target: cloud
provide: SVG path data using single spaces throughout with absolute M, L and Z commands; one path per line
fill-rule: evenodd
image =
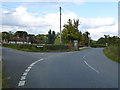
M 72 2 L 76 3 L 79 2 L 77 3 L 90 2 L 119 2 L 119 0 L 2 0 L 2 2 L 58 2 L 56 1 L 63 2 Z
M 30 13 L 28 12 L 26 7 L 19 7 L 14 10 L 16 11 L 10 14 L 7 13 L 7 15 L 4 11 L 3 15 L 2 19 L 3 17 L 3 23 L 1 24 L 6 25 L 8 25 L 13 26 L 11 25 L 16 26 L 35 26 L 33 27 L 37 26 L 35 27 L 39 26 L 48 25 L 48 23 L 44 21 L 44 18 L 40 17 L 36 17 L 34 13 Z
M 80 3 L 81 2 L 82 3 L 86 0 L 73 0 L 75 1 L 71 0 L 19 0 L 21 1 L 17 0 L 2 0 L 2 2 L 58 2 L 56 1 L 63 2 L 76 2 L 74 3 L 79 2 Z
M 111 26 L 116 24 L 116 22 L 115 18 L 109 17 L 105 17 L 107 18 L 80 18 L 81 24 L 83 29 L 93 28 L 97 28 L 107 26 Z
M 91 28 L 86 30 L 89 31 L 91 35 L 89 35 L 93 38 L 92 39 L 96 40 L 103 36 L 104 35 L 117 36 L 118 36 L 118 24 L 114 24 L 116 25 L 108 26 L 104 26 L 97 28 Z
M 108 34 L 112 36 L 115 35 L 117 36 L 118 34 L 118 24 L 117 20 L 113 17 L 99 18 L 101 17 L 97 18 L 80 18 L 81 23 L 80 28 L 81 31 L 86 32 L 84 31 L 89 31 L 91 35 L 89 35 L 93 38 L 92 39 L 96 40 L 100 38 L 102 36 Z
M 12 31 L 14 32 L 19 30 L 23 31 L 27 31 L 28 33 L 39 34 L 44 34 L 48 33 L 48 30 L 51 29 L 57 31 L 55 32 L 59 32 L 59 12 L 55 13 L 51 13 L 44 15 L 40 16 L 35 13 L 28 12 L 27 7 L 20 6 L 13 11 L 12 12 L 7 10 L 8 11 L 4 10 L 2 13 L 2 20 L 3 18 L 2 25 L 3 25 L 2 27 L 3 31 Z M 113 35 L 117 35 L 118 31 L 118 25 L 117 20 L 113 17 L 108 17 L 100 18 L 102 17 L 96 18 L 82 18 L 78 16 L 73 12 L 66 11 L 68 12 L 62 12 L 62 27 L 66 22 L 67 24 L 68 19 L 80 19 L 81 25 L 80 23 L 80 27 L 79 27 L 82 32 L 89 31 L 90 33 L 91 38 L 95 40 L 99 39 L 102 36 L 106 34 Z M 62 28 L 63 30 L 63 27 Z
M 59 32 L 59 12 L 55 13 L 53 13 L 47 14 L 43 16 L 39 16 L 34 13 L 32 13 L 28 12 L 26 7 L 21 6 L 17 8 L 13 11 L 15 12 L 5 11 L 7 10 L 3 11 L 2 16 L 2 20 L 3 18 L 2 25 L 5 27 L 3 27 L 4 29 L 2 30 L 12 30 L 12 27 L 14 31 L 21 30 L 25 30 L 29 32 L 32 32 L 36 34 L 41 33 L 47 33 L 49 29 L 53 29 L 58 32 Z M 73 18 L 71 19 L 77 18 L 76 14 L 75 14 L 71 12 L 66 12 L 62 13 L 62 25 L 67 22 L 68 19 L 71 18 Z M 18 28 L 13 28 L 13 26 L 17 27 Z M 9 26 L 10 29 L 8 29 Z M 6 26 L 7 28 L 5 28 Z

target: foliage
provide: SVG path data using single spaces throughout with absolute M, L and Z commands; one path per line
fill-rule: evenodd
M 106 37 L 102 37 L 99 39 L 97 39 L 99 40 L 95 43 L 100 44 L 106 45 L 107 42 L 109 46 L 110 45 L 111 45 L 119 43 L 118 42 L 119 37 L 115 36 L 111 37 L 108 35 L 103 35 Z
M 45 45 L 44 48 L 45 51 L 49 50 L 47 51 L 52 50 L 57 51 L 58 49 L 58 51 L 62 50 L 66 50 L 71 48 L 70 47 L 66 45 Z
M 36 34 L 36 39 L 41 41 L 39 42 L 42 44 L 43 44 L 47 43 L 48 37 L 47 39 L 47 35 L 42 34 L 38 34 L 37 36 Z
M 12 39 L 14 36 L 14 34 L 7 32 L 2 32 L 2 39 L 6 41 L 8 41 L 8 39 Z
M 109 45 L 109 46 L 104 49 L 104 52 L 107 57 L 115 61 L 120 63 L 120 57 L 119 53 L 120 49 L 120 38 L 116 36 L 111 37 L 107 38 Z
M 88 46 L 89 45 L 90 37 L 89 36 L 90 34 L 87 30 L 86 32 L 82 34 L 81 30 L 80 32 L 78 28 L 78 27 L 80 24 L 79 25 L 79 20 L 77 19 L 76 21 L 74 18 L 73 22 L 70 18 L 67 23 L 67 24 L 64 25 L 63 28 L 64 26 L 62 33 L 62 40 L 64 44 L 69 43 L 69 44 L 73 44 L 74 39 L 75 40 L 79 40 L 78 41 L 80 45 L 84 45 Z
M 109 58 L 115 61 L 120 63 L 120 54 L 119 56 L 120 47 L 116 45 L 112 45 L 110 46 L 105 48 L 104 51 L 105 55 Z
M 56 45 L 60 45 L 61 44 L 60 41 L 60 33 L 57 33 L 56 38 L 54 44 Z
M 25 38 L 27 37 L 28 33 L 25 31 L 16 31 L 15 34 L 16 37 Z
M 47 52 L 54 51 L 61 51 L 70 50 L 71 48 L 69 46 L 65 45 L 41 45 L 27 44 L 6 44 L 8 43 L 2 45 L 5 47 L 6 47 L 20 50 L 32 52 L 44 52 L 49 51 Z M 42 47 L 36 47 L 38 46 L 44 46 Z
M 51 28 L 48 32 L 48 44 L 54 44 L 54 42 L 56 38 L 56 36 L 55 31 L 51 31 Z
M 89 46 L 90 42 L 90 38 L 89 37 L 90 33 L 87 31 L 84 33 L 83 34 L 82 41 L 85 46 Z
M 62 41 L 68 43 L 73 43 L 73 40 L 77 40 L 80 41 L 81 34 L 78 29 L 79 24 L 79 20 L 74 20 L 74 21 L 73 23 L 71 19 L 69 19 L 67 23 L 68 24 L 66 24 L 63 26 L 64 28 L 62 32 Z

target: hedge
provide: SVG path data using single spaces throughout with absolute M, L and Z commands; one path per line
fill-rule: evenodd
M 21 50 L 26 51 L 40 52 L 38 51 L 59 51 L 71 49 L 72 48 L 66 45 L 41 45 L 27 44 L 10 44 L 6 43 L 2 45 L 5 47 Z M 42 47 L 36 47 L 38 46 L 44 46 Z

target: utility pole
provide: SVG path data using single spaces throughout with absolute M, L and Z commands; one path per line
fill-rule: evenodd
M 62 44 L 61 33 L 61 7 L 59 7 L 60 11 L 60 44 Z

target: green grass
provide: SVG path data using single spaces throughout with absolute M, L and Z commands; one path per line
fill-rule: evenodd
M 2 89 L 2 61 L 0 61 L 0 90 Z
M 4 72 L 2 74 L 2 88 L 9 88 L 8 81 Z
M 4 72 L 2 69 L 2 61 L 0 61 L 0 90 L 3 88 L 8 88 L 9 87 L 8 82 L 8 81 Z
M 112 45 L 110 46 L 105 48 L 103 51 L 106 56 L 112 60 L 117 62 L 120 63 L 120 54 L 119 56 L 120 47 L 117 45 Z

